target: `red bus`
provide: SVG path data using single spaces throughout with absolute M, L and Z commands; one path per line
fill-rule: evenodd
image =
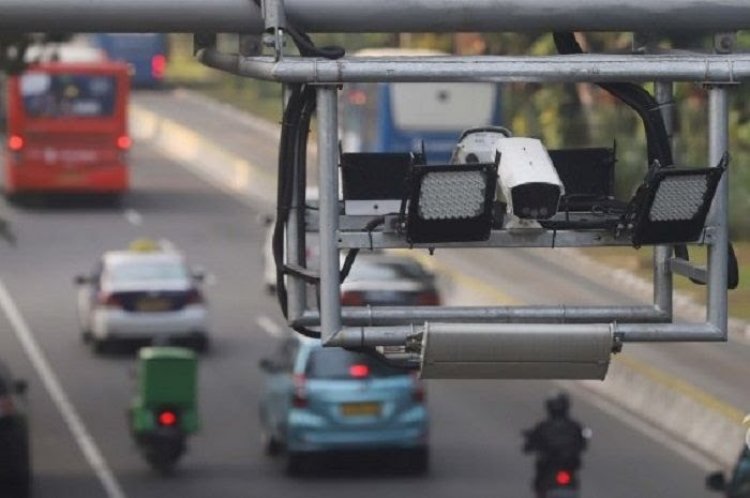
M 128 189 L 129 179 L 127 156 L 131 141 L 127 128 L 127 110 L 129 91 L 129 67 L 124 63 L 105 61 L 91 62 L 46 62 L 33 65 L 20 75 L 11 78 L 8 85 L 7 151 L 4 172 L 5 194 L 10 197 L 25 193 L 92 193 L 118 196 Z

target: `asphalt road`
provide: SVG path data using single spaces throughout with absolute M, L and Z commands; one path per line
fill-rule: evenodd
M 527 496 L 533 461 L 520 453 L 520 432 L 542 416 L 542 400 L 556 385 L 548 382 L 488 381 L 428 381 L 428 400 L 433 419 L 431 439 L 433 463 L 429 476 L 421 477 L 394 475 L 384 462 L 376 460 L 353 466 L 334 461 L 311 477 L 291 479 L 284 475 L 282 462 L 263 457 L 258 439 L 257 401 L 262 380 L 257 361 L 272 350 L 275 340 L 256 322 L 263 316 L 280 323 L 276 303 L 262 291 L 260 263 L 264 230 L 255 223 L 256 210 L 210 186 L 145 145 L 137 143 L 132 154 L 134 186 L 122 209 L 69 204 L 8 209 L 18 233 L 19 247 L 0 246 L 0 277 L 112 473 L 126 497 L 207 497 L 413 496 L 448 497 Z M 200 407 L 205 429 L 190 442 L 191 449 L 172 478 L 162 478 L 151 472 L 137 454 L 126 429 L 124 413 L 132 393 L 131 356 L 96 357 L 78 340 L 73 275 L 88 270 L 102 250 L 121 247 L 139 235 L 168 239 L 185 251 L 192 262 L 204 266 L 216 279 L 207 291 L 213 315 L 214 349 L 201 362 Z M 572 412 L 595 432 L 582 475 L 584 497 L 607 498 L 713 496 L 703 490 L 704 471 L 677 452 L 643 433 L 613 414 L 576 395 Z M 108 496 L 12 332 L 6 316 L 0 315 L 0 350 L 14 370 L 30 380 L 36 497 L 87 497 Z M 244 132 L 248 150 L 267 162 L 267 138 Z M 589 292 L 572 286 L 565 293 Z M 213 118 L 204 112 L 200 119 L 209 121 Z

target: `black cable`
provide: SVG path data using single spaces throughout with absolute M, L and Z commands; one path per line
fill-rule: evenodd
M 339 59 L 345 55 L 345 49 L 338 46 L 330 46 L 316 47 L 310 37 L 305 33 L 298 30 L 287 21 L 287 25 L 285 29 L 290 35 L 298 50 L 302 56 L 309 57 L 321 57 L 329 59 Z M 254 0 L 254 3 L 262 10 L 261 0 Z
M 340 272 L 340 283 L 343 283 L 349 274 L 357 256 L 360 250 L 359 248 L 351 248 L 348 252 Z M 377 227 L 385 222 L 385 216 L 378 216 L 378 217 L 371 219 L 363 229 L 369 233 L 371 232 Z
M 658 160 L 660 167 L 669 167 L 673 166 L 673 161 L 669 139 L 663 117 L 660 109 L 660 105 L 652 95 L 638 84 L 627 82 L 604 82 L 595 84 L 625 103 L 637 113 L 643 122 L 646 134 L 648 157 L 649 165 Z M 570 32 L 558 32 L 553 34 L 555 45 L 560 54 L 583 54 L 583 50 L 576 40 L 574 34 Z

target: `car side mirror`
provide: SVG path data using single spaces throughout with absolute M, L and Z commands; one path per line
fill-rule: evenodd
M 92 279 L 88 276 L 87 275 L 79 274 L 74 277 L 74 283 L 77 285 L 82 285 L 90 283 Z
M 26 380 L 22 379 L 16 379 L 13 383 L 13 389 L 16 395 L 23 395 L 27 392 L 28 388 L 28 384 Z
M 706 486 L 709 490 L 718 491 L 725 491 L 727 485 L 725 477 L 722 472 L 715 472 L 708 475 L 706 479 Z

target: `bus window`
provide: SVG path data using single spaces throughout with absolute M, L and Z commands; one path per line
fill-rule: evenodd
M 114 113 L 116 93 L 116 85 L 114 76 L 71 74 L 58 74 L 28 73 L 21 76 L 20 89 L 25 113 L 29 118 L 98 117 L 110 116 Z

